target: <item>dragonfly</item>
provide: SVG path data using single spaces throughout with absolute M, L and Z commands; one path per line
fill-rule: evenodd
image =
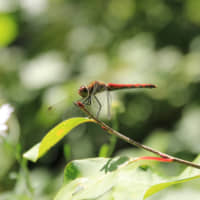
M 79 94 L 82 98 L 81 102 L 85 105 L 91 105 L 92 101 L 92 99 L 95 99 L 99 107 L 97 113 L 96 117 L 98 118 L 99 116 L 100 110 L 101 112 L 102 107 L 101 103 L 97 97 L 96 94 L 106 91 L 107 93 L 107 97 L 108 113 L 110 117 L 109 97 L 109 92 L 112 91 L 124 89 L 135 88 L 156 88 L 156 85 L 152 84 L 126 84 L 106 83 L 99 81 L 94 81 L 89 84 L 90 85 L 85 86 L 81 86 L 78 91 Z

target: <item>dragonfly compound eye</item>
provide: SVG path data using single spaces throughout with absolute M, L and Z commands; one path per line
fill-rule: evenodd
M 85 86 L 81 86 L 78 91 L 79 95 L 82 97 L 87 97 L 88 95 L 88 88 Z

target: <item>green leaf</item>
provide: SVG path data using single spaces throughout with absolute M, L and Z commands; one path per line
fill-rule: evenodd
M 69 161 L 71 158 L 71 148 L 70 144 L 65 144 L 64 147 L 63 152 L 64 150 L 64 154 L 66 161 Z
M 132 158 L 122 157 L 118 157 L 113 159 L 105 158 L 97 158 L 81 160 L 77 160 L 69 163 L 66 167 L 64 175 L 64 184 L 56 196 L 54 200 L 62 200 L 66 199 L 70 200 L 74 199 L 78 200 L 89 199 L 101 199 L 108 200 L 112 199 L 119 200 L 130 199 L 139 200 L 143 200 L 157 192 L 163 189 L 172 185 L 189 181 L 195 179 L 200 178 L 200 170 L 192 167 L 188 167 L 179 175 L 175 177 L 163 177 L 157 173 L 153 165 L 146 160 L 137 160 Z M 200 163 L 200 156 L 195 160 L 195 163 Z
M 109 145 L 107 144 L 103 144 L 100 149 L 99 153 L 99 157 L 107 157 L 108 155 L 109 149 Z
M 48 132 L 41 142 L 32 147 L 32 148 L 25 153 L 24 152 L 23 157 L 34 162 L 35 162 L 41 157 L 53 146 L 58 142 L 74 128 L 79 125 L 83 123 L 90 122 L 94 122 L 94 120 L 86 118 L 71 118 L 69 119 L 64 121 L 60 123 Z
M 0 46 L 2 47 L 6 46 L 12 42 L 17 36 L 18 34 L 18 25 L 15 18 L 12 15 L 8 14 L 1 13 L 0 16 Z

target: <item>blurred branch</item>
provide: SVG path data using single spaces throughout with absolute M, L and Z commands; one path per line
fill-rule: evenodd
M 179 163 L 196 168 L 200 169 L 200 165 L 196 164 L 192 162 L 175 157 L 172 156 L 161 152 L 148 146 L 142 144 L 128 137 L 113 129 L 103 122 L 98 119 L 85 108 L 84 104 L 79 101 L 74 104 L 79 107 L 84 113 L 88 115 L 88 117 L 93 119 L 95 122 L 101 126 L 101 128 L 108 132 L 109 134 L 114 135 L 121 139 L 130 144 L 138 147 L 155 154 L 165 159 L 168 159 L 168 162 L 175 162 Z

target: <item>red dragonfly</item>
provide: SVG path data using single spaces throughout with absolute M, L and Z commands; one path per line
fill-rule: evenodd
M 99 108 L 97 114 L 97 119 L 101 110 L 102 106 L 100 102 L 96 96 L 97 93 L 101 93 L 102 92 L 107 91 L 108 110 L 109 113 L 109 97 L 108 92 L 111 91 L 122 89 L 133 88 L 156 88 L 156 85 L 152 84 L 121 84 L 109 83 L 107 84 L 103 82 L 97 81 L 93 81 L 87 86 L 81 86 L 78 91 L 79 95 L 83 98 L 82 103 L 86 105 L 91 105 L 92 100 L 93 96 L 99 106 Z

